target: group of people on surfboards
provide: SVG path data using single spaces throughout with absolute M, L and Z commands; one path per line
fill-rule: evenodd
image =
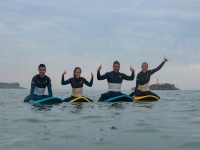
M 98 101 L 102 102 L 103 101 L 107 99 L 122 95 L 126 95 L 122 93 L 121 92 L 121 87 L 123 80 L 127 80 L 131 81 L 134 80 L 135 75 L 135 71 L 130 65 L 131 76 L 127 76 L 126 74 L 119 72 L 120 68 L 120 64 L 117 60 L 113 64 L 113 71 L 107 72 L 101 76 L 100 71 L 102 69 L 102 65 L 99 66 L 97 72 L 97 79 L 99 80 L 103 80 L 107 79 L 108 85 L 108 92 L 102 94 Z M 30 102 L 46 98 L 54 96 L 53 95 L 51 85 L 51 80 L 46 74 L 45 76 L 46 71 L 46 67 L 44 64 L 40 64 L 38 68 L 38 70 L 39 74 L 36 75 L 32 78 L 30 94 L 25 98 L 24 102 Z M 154 69 L 148 70 L 148 65 L 146 62 L 142 63 L 141 67 L 142 71 L 137 74 L 136 81 L 136 86 L 134 92 L 132 92 L 129 96 L 133 97 L 140 96 L 151 95 L 155 96 L 159 98 L 159 96 L 149 90 L 149 83 L 151 75 L 152 75 L 156 72 L 161 69 L 164 64 L 164 63 L 168 61 L 168 59 L 164 57 L 164 59 L 160 65 L 156 68 Z M 91 79 L 89 83 L 85 78 L 81 77 L 81 68 L 77 67 L 74 70 L 73 77 L 72 77 L 67 80 L 64 79 L 64 75 L 68 73 L 65 71 L 63 72 L 61 80 L 61 84 L 64 85 L 71 84 L 72 89 L 72 93 L 71 96 L 63 100 L 63 102 L 69 102 L 73 99 L 78 97 L 83 96 L 83 84 L 88 85 L 86 86 L 92 87 L 93 83 L 93 79 L 94 75 L 91 71 Z M 45 89 L 47 87 L 49 95 L 44 95 Z M 94 101 L 88 98 L 86 98 L 90 101 Z

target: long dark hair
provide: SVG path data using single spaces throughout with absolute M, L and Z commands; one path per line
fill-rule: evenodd
M 73 84 L 75 89 L 75 77 L 76 79 L 75 73 L 77 69 L 79 69 L 81 73 L 82 71 L 80 67 L 75 67 L 73 75 Z

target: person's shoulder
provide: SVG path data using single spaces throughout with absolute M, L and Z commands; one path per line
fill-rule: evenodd
M 104 74 L 113 74 L 115 72 L 113 71 L 109 71 L 111 72 L 107 72 Z
M 44 77 L 48 80 L 51 80 L 49 76 L 45 75 Z
M 87 80 L 83 77 L 80 77 L 81 82 L 82 81 L 86 81 Z
M 142 74 L 142 71 L 141 71 L 137 74 L 138 76 Z
M 119 72 L 117 73 L 120 75 L 127 75 L 125 73 Z
M 37 75 L 34 75 L 32 79 L 35 79 L 39 77 L 39 74 L 35 74 Z
M 74 77 L 71 77 L 66 80 L 70 81 L 74 80 Z

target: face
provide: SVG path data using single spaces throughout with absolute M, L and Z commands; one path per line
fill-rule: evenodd
M 143 63 L 141 69 L 142 67 L 142 72 L 146 73 L 145 72 L 147 71 L 148 67 L 149 66 L 145 63 Z
M 113 67 L 113 71 L 115 72 L 119 72 L 120 68 L 120 65 L 118 64 L 114 64 Z
M 41 67 L 37 70 L 39 71 L 39 74 L 42 78 L 44 76 L 46 72 L 46 68 L 45 67 Z
M 81 74 L 81 70 L 80 69 L 76 69 L 75 72 L 76 79 L 77 78 L 79 78 Z

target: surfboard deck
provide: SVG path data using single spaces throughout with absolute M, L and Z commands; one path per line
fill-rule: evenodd
M 53 96 L 55 97 L 51 97 L 39 100 L 31 102 L 33 103 L 31 104 L 55 104 L 62 103 L 62 99 L 59 97 Z
M 90 100 L 85 97 L 81 96 L 82 97 L 78 97 L 71 100 L 70 102 L 92 102 Z
M 134 101 L 133 98 L 127 95 L 119 95 L 121 96 L 117 96 L 109 99 L 104 100 L 104 102 L 133 102 Z
M 148 102 L 157 101 L 160 99 L 158 97 L 151 95 L 147 95 L 145 96 L 137 96 L 133 97 L 134 100 L 139 101 L 143 101 Z

